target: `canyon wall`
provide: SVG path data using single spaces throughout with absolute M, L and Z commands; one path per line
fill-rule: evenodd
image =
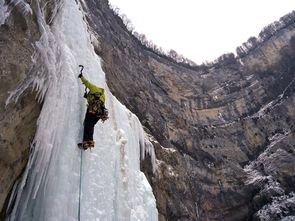
M 168 57 L 157 53 L 145 46 L 127 30 L 121 19 L 110 9 L 106 0 L 96 1 L 81 1 L 89 27 L 96 53 L 101 57 L 109 86 L 116 97 L 138 116 L 150 136 L 156 150 L 157 170 L 153 174 L 148 157 L 142 164 L 142 168 L 151 184 L 156 198 L 160 221 L 217 220 L 260 220 L 265 217 L 269 220 L 277 220 L 294 215 L 295 207 L 294 199 L 295 169 L 295 136 L 294 122 L 295 118 L 295 93 L 295 22 L 289 24 L 264 41 L 244 56 L 208 65 L 192 67 L 186 64 L 177 63 Z M 4 105 L 10 93 L 15 90 L 25 77 L 30 74 L 34 45 L 41 35 L 34 13 L 24 19 L 21 9 L 15 7 L 0 29 L 0 60 L 2 65 L 1 74 L 0 101 L 1 105 L 0 164 L 1 179 L 0 192 L 0 206 L 3 218 L 10 191 L 16 179 L 21 173 L 28 159 L 31 140 L 34 136 L 38 116 L 42 105 L 36 101 L 36 93 L 28 90 L 15 102 Z M 49 26 L 55 7 L 50 2 L 46 6 Z M 272 207 L 281 208 L 279 212 L 274 212 Z M 31 1 L 30 5 L 34 9 L 35 1 Z
M 154 175 L 149 168 L 148 160 L 141 165 L 148 177 L 156 196 L 160 220 L 241 220 L 260 219 L 260 208 L 273 203 L 273 197 L 291 193 L 294 189 L 294 127 L 294 79 L 295 75 L 294 62 L 294 47 L 295 25 L 294 20 L 286 27 L 278 31 L 268 39 L 262 42 L 245 56 L 225 62 L 219 62 L 206 66 L 189 67 L 188 65 L 176 63 L 166 56 L 155 53 L 145 46 L 126 29 L 122 21 L 110 10 L 106 1 L 87 1 L 84 10 L 89 12 L 86 17 L 90 27 L 89 31 L 99 43 L 94 42 L 95 50 L 102 58 L 109 86 L 114 94 L 131 110 L 138 116 L 148 132 L 153 136 L 158 165 L 158 169 Z M 271 185 L 265 177 L 272 176 L 272 181 L 280 183 L 281 192 L 267 195 L 263 189 Z M 250 181 L 254 171 L 261 175 L 263 184 Z M 294 210 L 294 205 L 285 211 L 285 216 L 292 214 Z M 258 160 L 268 152 L 268 158 L 262 162 Z

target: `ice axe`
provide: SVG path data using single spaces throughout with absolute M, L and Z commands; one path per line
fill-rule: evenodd
M 84 66 L 83 65 L 79 65 L 80 69 L 81 68 L 79 76 L 78 75 L 79 78 L 83 76 L 82 70 L 83 72 Z M 85 98 L 87 98 L 87 93 L 88 95 L 87 88 L 88 87 L 85 87 L 84 99 Z
M 81 78 L 83 75 L 82 70 L 83 72 L 84 66 L 83 65 L 79 65 L 80 69 L 81 67 L 80 74 L 79 73 L 78 78 Z
M 82 75 L 82 72 L 84 68 L 84 66 L 83 65 L 79 65 L 80 69 L 81 68 L 80 72 Z

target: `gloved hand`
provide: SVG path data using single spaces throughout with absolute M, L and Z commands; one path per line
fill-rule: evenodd
M 78 78 L 84 77 L 83 76 L 83 74 L 81 72 L 78 76 Z

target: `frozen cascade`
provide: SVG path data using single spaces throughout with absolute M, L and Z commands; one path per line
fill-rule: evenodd
M 42 47 L 41 42 L 38 48 L 41 52 L 39 56 L 51 56 L 44 64 L 46 71 L 40 72 L 49 74 L 47 81 L 40 76 L 37 87 L 44 98 L 43 107 L 38 122 L 38 127 L 31 151 L 31 156 L 23 177 L 15 187 L 13 196 L 10 200 L 11 208 L 7 221 L 17 220 L 28 221 L 65 221 L 78 220 L 80 174 L 82 178 L 81 189 L 81 220 L 89 221 L 128 220 L 149 221 L 158 220 L 158 214 L 152 190 L 144 175 L 140 170 L 140 155 L 144 150 L 139 150 L 147 145 L 148 150 L 153 156 L 153 151 L 145 138 L 144 132 L 140 123 L 136 116 L 126 109 L 110 92 L 105 81 L 105 76 L 101 68 L 99 57 L 95 54 L 82 13 L 75 1 L 71 0 L 65 0 L 61 9 L 58 13 L 51 28 L 51 33 L 44 33 L 56 47 Z M 106 105 L 110 113 L 110 119 L 104 123 L 99 122 L 96 126 L 94 137 L 96 141 L 96 147 L 91 151 L 80 151 L 75 145 L 82 140 L 83 121 L 86 108 L 86 102 L 83 96 L 84 87 L 77 77 L 79 64 L 83 64 L 86 68 L 84 75 L 95 84 L 105 88 L 107 92 L 107 98 Z M 82 175 L 80 171 L 80 159 L 82 159 Z M 41 50 L 50 50 L 50 54 L 46 52 Z M 46 94 L 42 91 L 45 87 Z

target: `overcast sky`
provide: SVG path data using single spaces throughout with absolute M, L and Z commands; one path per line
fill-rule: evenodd
M 137 32 L 141 34 L 145 34 L 148 40 L 152 40 L 156 45 L 160 46 L 165 50 L 173 49 L 187 58 L 192 60 L 199 64 L 206 61 L 212 61 L 224 53 L 235 52 L 236 47 L 247 41 L 249 37 L 253 36 L 257 37 L 262 28 L 295 9 L 295 0 L 109 0 L 111 4 L 120 8 L 121 13 L 125 14 L 132 22 Z

